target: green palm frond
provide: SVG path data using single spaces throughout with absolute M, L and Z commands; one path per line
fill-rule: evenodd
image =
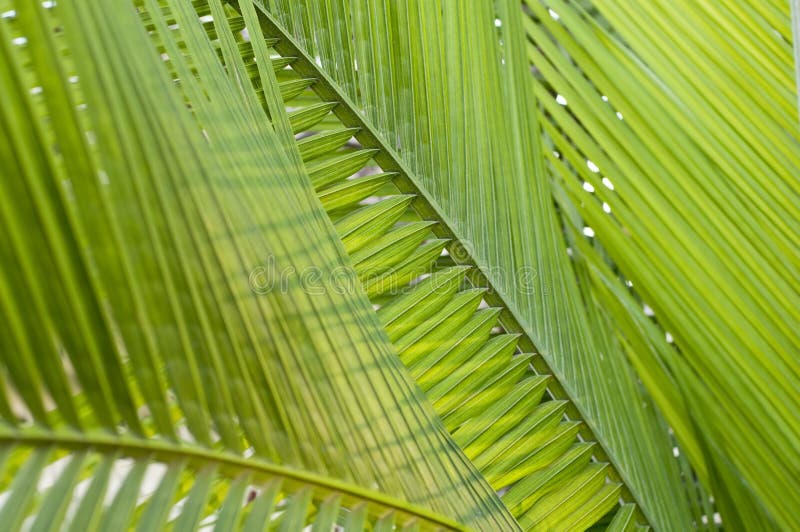
M 611 457 L 610 481 L 626 480 L 626 497 L 645 502 L 649 520 L 663 524 L 689 521 L 687 503 L 680 487 L 679 472 L 666 439 L 666 429 L 645 405 L 622 352 L 604 352 L 605 346 L 587 334 L 586 318 L 568 260 L 558 242 L 556 220 L 543 172 L 518 156 L 528 150 L 538 150 L 532 137 L 515 138 L 513 131 L 533 132 L 525 104 L 527 85 L 519 22 L 516 13 L 500 2 L 493 11 L 488 5 L 460 17 L 451 4 L 426 3 L 402 8 L 363 5 L 359 2 L 327 2 L 319 11 L 308 4 L 274 2 L 268 9 L 268 34 L 285 35 L 275 47 L 281 54 L 298 58 L 291 66 L 302 76 L 320 79 L 312 88 L 323 100 L 340 102 L 334 110 L 346 127 L 359 127 L 356 137 L 365 147 L 382 149 L 374 158 L 383 170 L 397 172 L 397 190 L 418 195 L 411 205 L 424 220 L 436 220 L 435 235 L 451 240 L 450 254 L 457 262 L 481 267 L 470 275 L 472 286 L 490 288 L 484 299 L 502 309 L 497 324 L 509 333 L 523 333 L 519 352 L 542 353 L 531 359 L 537 373 L 556 376 L 547 396 L 569 400 L 565 425 L 573 430 L 559 435 L 564 446 L 542 463 L 532 459 L 527 469 L 502 432 L 525 407 L 502 412 L 493 431 L 499 431 L 497 445 L 486 456 L 499 455 L 491 466 L 484 456 L 481 470 L 498 489 L 518 481 L 547 464 L 553 464 L 580 432 L 582 440 L 602 442 L 592 453 L 602 462 Z M 423 346 L 404 359 L 424 389 L 429 390 L 418 367 L 441 366 L 440 372 L 448 372 L 446 347 Z M 519 519 L 549 488 L 534 484 L 535 490 L 512 490 L 506 499 Z M 459 303 L 455 298 L 451 308 L 442 303 L 440 314 L 422 314 L 421 321 L 445 320 L 453 325 L 444 335 L 470 332 L 473 323 L 456 319 Z M 354 48 L 334 46 L 327 40 L 337 34 L 326 22 L 325 13 L 349 13 L 352 26 L 338 26 L 340 32 L 351 32 Z M 491 380 L 492 400 L 499 400 L 512 391 Z M 519 439 L 534 456 L 541 442 L 538 438 Z M 471 35 L 467 42 L 436 42 L 444 36 Z M 408 342 L 422 339 L 408 338 L 398 346 L 402 357 Z M 428 348 L 432 359 L 420 362 L 417 358 Z M 520 47 L 500 46 L 499 42 L 514 43 L 517 38 Z M 457 64 L 477 70 L 460 73 Z M 484 353 L 471 362 L 479 368 Z M 524 370 L 517 359 L 506 363 Z M 369 39 L 370 47 L 359 48 L 358 43 Z M 514 102 L 504 109 L 498 108 L 501 101 Z M 576 427 L 570 423 L 576 419 L 588 422 Z M 491 112 L 484 103 L 499 102 Z M 629 446 L 631 437 L 643 443 Z M 471 430 L 482 426 L 476 418 Z M 458 424 L 469 417 L 455 416 Z
M 578 229 L 589 226 L 609 259 L 583 252 L 583 258 L 595 272 L 616 315 L 634 325 L 620 332 L 638 345 L 628 353 L 706 486 L 712 489 L 726 527 L 795 529 L 800 456 L 793 443 L 800 433 L 797 354 L 800 299 L 797 264 L 800 258 L 797 172 L 800 164 L 789 3 L 733 1 L 696 4 L 691 2 L 595 3 L 593 13 L 573 3 L 529 1 L 528 56 L 540 75 L 536 91 L 547 112 L 543 125 L 556 153 L 547 159 L 559 189 L 561 208 L 579 212 Z M 644 303 L 653 310 L 660 328 L 653 331 L 642 311 Z M 648 341 L 669 332 L 675 346 Z M 637 302 L 619 277 L 632 285 Z
M 0 228 L 0 529 L 273 530 L 612 530 L 717 528 L 775 529 L 794 528 L 800 459 L 792 444 L 800 434 L 798 368 L 800 189 L 793 177 L 800 165 L 790 6 L 781 0 L 609 2 L 541 0 L 479 2 L 344 0 L 103 0 L 96 4 L 0 0 Z
M 14 468 L 14 478 L 4 489 L 5 500 L 0 515 L 5 531 L 28 527 L 32 530 L 134 529 L 143 531 L 158 530 L 169 524 L 177 530 L 262 530 L 267 526 L 280 530 L 299 530 L 310 525 L 313 530 L 330 530 L 335 524 L 356 530 L 382 527 L 425 530 L 463 530 L 463 525 L 400 500 L 331 478 L 273 464 L 256 458 L 239 456 L 197 446 L 107 435 L 24 429 L 3 432 L 4 450 L 5 468 Z
M 2 509 L 12 529 L 26 517 L 52 526 L 68 501 L 55 499 L 92 477 L 72 521 L 75 528 L 97 521 L 108 529 L 126 528 L 131 520 L 149 525 L 193 528 L 216 513 L 228 520 L 243 512 L 256 528 L 275 518 L 282 529 L 297 530 L 315 511 L 321 526 L 334 520 L 374 521 L 377 528 L 399 524 L 456 527 L 456 522 L 430 514 L 430 508 L 477 528 L 510 528 L 515 524 L 492 490 L 451 440 L 400 363 L 355 278 L 339 239 L 316 198 L 289 132 L 271 126 L 253 90 L 236 81 L 246 67 L 231 26 L 242 19 L 218 2 L 197 3 L 213 13 L 213 41 L 203 27 L 203 12 L 184 2 L 144 2 L 138 9 L 123 0 L 98 5 L 18 3 L 0 23 L 2 108 L 3 166 L 1 217 L 8 232 L 2 247 L 2 391 L 0 405 L 7 499 Z M 102 503 L 115 460 L 137 457 L 109 506 Z M 160 464 L 170 471 L 138 508 L 148 465 Z M 279 101 L 280 90 L 269 61 L 259 62 L 266 101 Z M 270 261 L 295 275 L 274 290 L 262 291 Z M 74 453 L 61 473 L 42 473 L 66 448 Z M 40 495 L 30 487 L 54 474 L 59 491 Z M 240 490 L 252 482 L 266 494 L 245 505 Z
M 533 511 L 538 499 L 549 492 L 551 501 L 559 502 L 548 514 L 557 521 L 570 514 L 583 515 L 593 523 L 617 503 L 619 483 L 590 485 L 571 497 L 567 480 L 595 467 L 588 465 L 595 445 L 577 441 L 580 423 L 563 419 L 568 401 L 548 400 L 542 402 L 549 379 L 544 376 L 532 376 L 529 366 L 532 355 L 518 352 L 517 335 L 492 333 L 499 325 L 500 308 L 478 308 L 487 290 L 465 286 L 468 269 L 435 262 L 448 240 L 432 237 L 443 230 L 441 222 L 424 221 L 413 208 L 421 203 L 418 195 L 398 194 L 400 172 L 382 173 L 378 167 L 364 164 L 364 172 L 374 172 L 349 179 L 344 174 L 317 190 L 322 200 L 338 206 L 328 210 L 368 294 L 381 306 L 377 313 L 401 358 L 431 400 L 457 442 L 496 490 L 519 485 L 505 500 L 516 517 Z M 344 139 L 348 132 L 358 137 L 364 123 L 301 137 L 299 144 L 309 167 L 319 158 L 341 161 L 346 154 L 366 151 L 380 157 L 380 150 L 339 149 L 340 142 L 328 143 L 330 138 Z M 339 207 L 362 182 L 369 184 L 376 180 L 384 184 L 382 191 L 367 206 L 351 202 L 349 208 Z M 291 68 L 302 69 L 309 64 L 302 51 L 292 47 L 291 53 L 298 55 Z M 330 151 L 325 154 L 304 147 L 327 145 Z M 433 275 L 412 286 L 405 286 L 425 273 Z M 285 35 L 279 41 L 278 49 L 288 50 Z M 295 106 L 299 103 L 289 98 L 286 105 Z M 599 470 L 605 480 L 607 465 Z M 537 524 L 533 518 L 521 525 Z

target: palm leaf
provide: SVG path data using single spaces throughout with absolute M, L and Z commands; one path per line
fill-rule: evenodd
M 636 382 L 635 367 L 705 483 L 713 486 L 726 524 L 789 525 L 788 500 L 763 502 L 765 484 L 752 473 L 770 469 L 777 455 L 750 462 L 726 448 L 728 422 L 701 428 L 698 420 L 728 416 L 742 405 L 722 409 L 697 372 L 698 327 L 674 317 L 668 296 L 657 316 L 679 335 L 680 352 L 664 340 L 665 331 L 646 317 L 623 282 L 647 254 L 618 235 L 652 226 L 637 210 L 657 196 L 618 189 L 613 213 L 629 225 L 621 230 L 581 195 L 600 187 L 599 176 L 585 176 L 587 155 L 625 177 L 648 165 L 675 173 L 680 165 L 648 154 L 662 139 L 628 137 L 636 165 L 615 144 L 621 122 L 586 104 L 599 94 L 622 94 L 579 48 L 596 39 L 591 50 L 613 48 L 602 61 L 649 89 L 645 98 L 698 105 L 682 76 L 715 66 L 689 48 L 674 74 L 652 50 L 675 41 L 682 29 L 663 26 L 662 41 L 643 42 L 636 17 L 658 24 L 659 6 L 594 8 L 556 3 L 557 12 L 531 1 L 524 11 L 537 84 L 530 85 L 517 6 L 503 2 L 461 14 L 449 3 L 394 6 L 374 2 L 234 3 L 137 2 L 139 19 L 150 34 L 113 33 L 92 10 L 26 8 L 5 17 L 8 84 L 24 112 L 7 112 L 7 130 L 38 139 L 47 174 L 67 185 L 66 197 L 38 174 L 23 140 L 3 152 L 28 181 L 7 187 L 12 199 L 32 194 L 32 207 L 6 202 L 15 237 L 5 249 L 23 265 L 3 273 L 10 349 L 32 354 L 7 361 L 0 412 L 8 422 L 3 523 L 46 529 L 60 520 L 103 526 L 252 528 L 353 527 L 457 527 L 454 521 L 333 478 L 364 484 L 438 510 L 478 527 L 515 526 L 483 480 L 500 490 L 510 511 L 525 528 L 630 528 L 643 518 L 663 527 L 714 519 L 704 487 L 697 483 L 683 453 L 672 461 L 665 426 Z M 732 94 L 717 82 L 734 71 L 722 67 L 709 82 L 722 96 L 696 127 L 678 117 L 661 125 L 695 142 L 717 116 L 729 122 L 689 160 L 716 162 L 740 137 L 754 147 L 736 158 L 747 170 L 775 169 L 792 158 L 785 146 L 771 159 L 761 145 L 781 142 L 786 116 L 753 100 L 763 134 L 744 130 L 745 122 L 725 111 Z M 740 32 L 742 20 L 775 28 L 787 10 L 741 4 L 712 9 L 748 48 L 725 47 L 766 80 L 761 87 L 739 84 L 751 100 L 762 90 L 783 102 L 784 93 L 771 75 L 782 66 L 762 51 L 782 47 Z M 791 249 L 791 208 L 779 201 L 764 215 L 779 229 L 758 250 Z M 171 74 L 172 88 L 152 55 L 120 68 L 123 49 L 149 39 Z M 390 341 L 456 441 L 450 441 L 392 354 Z M 579 235 L 584 222 L 599 230 L 615 262 Z M 24 308 L 41 317 L 57 347 L 29 332 L 43 326 L 18 319 Z M 351 390 L 357 381 L 371 388 L 377 409 L 365 409 Z M 649 302 L 657 282 L 632 276 Z M 553 102 L 553 86 L 569 96 L 569 113 Z M 749 187 L 762 209 L 769 190 L 760 183 Z M 434 451 L 447 457 L 412 465 L 411 457 Z M 321 372 L 312 362 L 336 359 L 339 370 Z M 687 27 L 703 22 L 682 12 L 671 15 Z M 632 97 L 634 122 L 650 102 Z M 546 110 L 539 115 L 527 100 L 533 89 Z M 180 136 L 165 135 L 168 119 L 178 118 Z M 379 322 L 356 288 L 359 282 L 373 301 Z M 247 294 L 230 281 L 249 271 Z M 124 111 L 131 101 L 152 109 L 140 115 Z M 753 278 L 753 260 L 731 278 Z M 135 177 L 107 197 L 102 187 Z M 64 315 L 77 315 L 77 329 L 57 322 Z M 260 212 L 269 199 L 281 198 L 273 213 Z M 24 227 L 41 227 L 38 238 L 22 237 Z M 536 121 L 542 121 L 547 149 L 540 146 Z M 81 295 L 79 279 L 88 279 L 93 291 Z M 639 504 L 616 507 L 620 495 Z M 98 175 L 102 185 L 73 177 Z M 300 473 L 275 462 L 323 473 Z M 256 249 L 271 250 L 261 265 Z M 360 358 L 342 355 L 355 345 Z M 552 190 L 542 160 L 555 178 Z M 419 491 L 420 477 L 434 483 Z M 723 42 L 710 30 L 707 42 Z M 273 276 L 275 263 L 289 266 Z
M 546 110 L 545 128 L 559 156 L 548 158 L 563 191 L 561 205 L 579 212 L 582 226 L 589 226 L 623 279 L 630 281 L 640 302 L 627 301 L 619 315 L 643 327 L 642 304 L 647 304 L 678 347 L 631 352 L 631 358 L 669 420 L 702 481 L 712 489 L 726 526 L 754 529 L 797 527 L 795 511 L 800 456 L 791 443 L 798 435 L 798 317 L 797 264 L 800 257 L 797 172 L 800 163 L 788 4 L 784 2 L 722 2 L 709 4 L 650 2 L 644 4 L 596 3 L 593 13 L 573 3 L 554 1 L 546 4 L 559 18 L 552 17 L 540 2 L 530 2 L 529 57 L 541 74 L 537 90 Z M 627 290 L 602 265 L 603 260 L 588 255 L 586 259 L 600 273 L 603 284 L 620 298 Z M 553 101 L 556 93 L 568 103 L 564 106 Z
M 146 2 L 136 11 L 127 2 L 110 0 L 102 5 L 18 3 L 0 23 L 0 84 L 3 90 L 1 159 L 14 179 L 3 179 L 0 215 L 9 233 L 2 246 L 0 288 L 3 322 L 0 408 L 5 424 L 0 434 L 7 499 L 1 510 L 12 529 L 28 516 L 46 529 L 69 513 L 73 529 L 93 523 L 108 529 L 126 528 L 130 522 L 194 529 L 215 513 L 226 522 L 261 528 L 267 518 L 290 530 L 318 518 L 317 527 L 351 519 L 389 525 L 459 526 L 413 504 L 435 509 L 481 529 L 514 526 L 498 498 L 452 442 L 398 360 L 362 292 L 337 290 L 333 280 L 354 284 L 353 270 L 304 173 L 294 142 L 276 121 L 274 132 L 253 90 L 239 83 L 243 61 L 221 2 L 202 3 L 199 13 L 185 2 Z M 279 289 L 259 292 L 259 269 L 268 260 L 296 275 Z M 66 449 L 73 452 L 50 490 L 39 496 L 31 487 Z M 102 503 L 117 460 L 137 457 L 109 504 Z M 168 470 L 141 507 L 138 498 L 149 468 L 159 463 Z M 261 61 L 265 99 L 275 101 L 280 92 L 269 61 Z M 208 7 L 214 12 L 214 44 L 198 18 Z M 253 484 L 263 493 L 244 506 L 242 487 Z M 77 497 L 74 511 L 57 498 L 70 491 Z M 319 274 L 320 283 L 296 274 L 311 270 Z M 411 503 L 372 493 L 375 488 Z
M 594 452 L 601 461 L 611 458 L 618 471 L 609 470 L 610 480 L 626 479 L 626 497 L 645 502 L 649 520 L 663 524 L 689 521 L 687 506 L 664 427 L 649 409 L 641 408 L 643 399 L 621 351 L 608 352 L 586 332 L 583 304 L 558 239 L 556 220 L 543 171 L 517 156 L 535 147 L 525 103 L 526 74 L 504 68 L 495 56 L 519 67 L 523 51 L 499 46 L 494 14 L 488 7 L 460 17 L 450 4 L 413 4 L 402 9 L 355 2 L 331 2 L 319 11 L 304 4 L 273 2 L 266 22 L 268 35 L 283 36 L 275 49 L 285 55 L 299 58 L 291 65 L 302 76 L 320 79 L 312 88 L 325 101 L 339 101 L 334 111 L 346 127 L 358 127 L 360 145 L 381 150 L 374 158 L 382 170 L 397 172 L 397 189 L 418 195 L 412 206 L 423 219 L 437 221 L 436 236 L 451 239 L 450 254 L 456 262 L 481 266 L 470 276 L 473 286 L 492 288 L 483 299 L 503 309 L 496 324 L 509 333 L 525 332 L 520 341 L 521 351 L 542 353 L 532 360 L 538 373 L 558 376 L 558 382 L 551 382 L 548 395 L 568 400 L 568 418 L 588 421 L 579 427 L 582 439 L 604 444 Z M 542 464 L 533 458 L 542 441 L 534 438 L 525 439 L 529 447 L 516 457 L 505 435 L 518 411 L 508 411 L 493 420 L 478 410 L 529 385 L 512 371 L 510 384 L 488 379 L 485 399 L 462 413 L 440 412 L 451 431 L 474 416 L 467 428 L 490 427 L 497 433 L 496 461 L 483 457 L 481 471 L 501 489 L 554 461 L 568 449 L 562 448 Z M 401 354 L 424 389 L 441 392 L 444 386 L 419 369 L 439 367 L 439 374 L 451 373 L 446 347 L 438 348 L 434 329 L 398 341 Z M 444 304 L 415 319 L 430 326 L 438 319 L 452 324 L 441 336 L 468 333 L 483 317 L 467 321 L 454 298 L 451 308 Z M 521 37 L 521 27 L 514 27 L 516 12 L 501 4 L 503 42 L 512 43 Z M 519 518 L 550 486 L 519 495 L 510 504 Z M 500 361 L 484 365 L 492 347 L 470 359 L 451 358 L 451 362 L 494 371 Z M 327 26 L 325 13 L 350 13 L 352 25 Z M 353 50 L 330 44 L 337 32 L 352 34 Z M 489 111 L 484 102 L 515 102 L 501 113 Z M 441 36 L 470 35 L 468 42 L 438 42 Z M 407 347 L 408 342 L 428 342 L 414 351 Z M 433 395 L 434 404 L 453 401 Z M 613 360 L 600 364 L 600 351 Z M 532 212 L 527 198 L 539 198 Z M 356 87 L 349 79 L 370 80 Z M 628 445 L 632 438 L 644 441 L 641 445 Z M 467 80 L 482 81 L 482 85 L 469 86 Z M 477 70 L 462 73 L 457 65 Z M 506 359 L 509 369 L 520 361 Z M 418 298 L 432 308 L 427 295 Z M 535 187 L 528 179 L 538 174 Z M 512 132 L 525 131 L 518 139 Z

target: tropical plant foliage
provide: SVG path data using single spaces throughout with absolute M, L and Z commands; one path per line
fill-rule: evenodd
M 144 457 L 128 475 L 101 523 L 123 524 L 138 519 L 135 504 L 148 462 L 167 463 L 175 474 L 165 474 L 142 512 L 153 506 L 156 522 L 163 522 L 174 503 L 187 495 L 188 527 L 206 517 L 226 492 L 210 485 L 269 470 L 261 461 L 317 472 L 432 507 L 479 527 L 505 527 L 512 521 L 492 491 L 448 437 L 403 372 L 367 300 L 351 291 L 328 289 L 319 294 L 304 290 L 298 279 L 265 295 L 251 293 L 248 273 L 271 256 L 280 265 L 301 272 L 314 266 L 328 284 L 335 268 L 353 282 L 340 242 L 313 195 L 309 180 L 284 152 L 261 107 L 248 104 L 221 66 L 193 8 L 177 1 L 167 11 L 151 2 L 143 19 L 125 2 L 110 5 L 119 15 L 109 20 L 93 5 L 74 3 L 50 10 L 26 1 L 15 6 L 15 17 L 4 21 L 4 118 L 4 165 L 15 178 L 3 179 L 3 222 L 8 231 L 3 250 L 4 357 L 3 438 L 10 497 L 4 508 L 11 530 L 31 511 L 38 517 L 64 508 L 32 500 L 33 487 L 54 454 L 78 446 L 80 451 L 106 450 L 107 458 L 65 468 L 53 495 L 61 503 L 70 501 L 62 495 L 90 472 L 100 494 L 108 490 L 108 460 L 129 456 Z M 187 487 L 181 476 L 195 476 L 181 464 L 196 455 L 204 469 L 203 482 Z M 162 45 L 182 83 L 177 92 L 155 49 Z M 102 512 L 79 508 L 73 513 L 75 528 Z M 81 500 L 88 506 L 103 500 L 89 490 Z M 316 486 L 311 483 L 299 500 L 303 509 Z M 265 500 L 259 514 L 270 517 L 273 500 Z M 41 46 L 18 48 L 19 35 Z M 239 465 L 220 475 L 218 462 Z M 230 502 L 242 506 L 235 489 Z M 243 463 L 245 449 L 256 454 Z
M 0 0 L 0 165 L 0 224 L 6 231 L 0 247 L 0 529 L 70 529 L 395 529 L 682 529 L 716 527 L 757 529 L 797 527 L 800 428 L 798 186 L 800 160 L 789 5 L 779 1 L 665 2 L 487 1 L 465 7 L 454 1 L 106 0 L 97 3 Z
M 565 2 L 549 2 L 558 20 L 530 1 L 531 14 L 529 56 L 542 74 L 538 93 L 549 115 L 544 124 L 560 157 L 549 157 L 564 203 L 574 207 L 593 230 L 618 269 L 653 310 L 660 324 L 674 337 L 679 353 L 657 341 L 654 350 L 629 349 L 632 361 L 667 418 L 704 483 L 712 489 L 728 522 L 754 529 L 795 527 L 800 459 L 795 442 L 800 432 L 797 353 L 800 346 L 798 304 L 798 173 L 800 169 L 788 2 L 718 2 L 694 8 L 693 2 L 677 7 L 674 2 L 598 3 L 597 15 Z M 619 295 L 620 286 L 595 264 L 597 281 Z M 568 101 L 566 108 L 545 95 L 549 87 Z M 580 188 L 582 181 L 595 191 L 593 197 Z M 601 97 L 607 104 L 590 105 Z

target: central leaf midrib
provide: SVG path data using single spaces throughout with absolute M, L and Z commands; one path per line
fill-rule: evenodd
M 463 526 L 442 516 L 383 494 L 365 489 L 333 478 L 317 475 L 309 472 L 269 463 L 254 457 L 246 457 L 192 445 L 160 439 L 142 439 L 102 432 L 77 432 L 66 430 L 49 431 L 36 428 L 29 428 L 16 431 L 0 430 L 0 446 L 16 444 L 31 448 L 52 447 L 77 450 L 118 451 L 123 455 L 131 458 L 144 456 L 167 461 L 182 459 L 204 465 L 214 464 L 240 471 L 245 471 L 271 477 L 278 477 L 303 485 L 313 485 L 325 490 L 368 501 L 403 514 L 414 516 L 428 522 L 454 530 L 466 530 Z
M 437 237 L 451 240 L 456 245 L 467 240 L 455 229 L 436 202 L 425 189 L 419 186 L 413 172 L 408 168 L 397 153 L 385 142 L 375 128 L 358 112 L 355 104 L 337 86 L 325 72 L 318 68 L 288 32 L 263 9 L 259 13 L 265 33 L 279 38 L 274 47 L 280 55 L 297 57 L 291 68 L 301 76 L 318 80 L 311 88 L 323 101 L 334 101 L 340 103 L 332 111 L 346 127 L 359 129 L 355 136 L 365 149 L 378 149 L 373 159 L 386 172 L 398 173 L 395 183 L 402 193 L 414 194 L 418 197 L 411 207 L 424 219 L 432 219 L 438 222 L 431 230 Z M 629 481 L 616 466 L 616 461 L 601 439 L 596 436 L 591 418 L 585 416 L 578 405 L 573 401 L 563 382 L 563 376 L 553 370 L 542 356 L 536 356 L 530 361 L 537 373 L 555 376 L 547 388 L 554 399 L 564 399 L 568 401 L 566 413 L 569 418 L 583 420 L 579 432 L 584 440 L 598 442 L 594 454 L 597 460 L 609 462 L 609 477 L 623 484 L 622 499 L 636 502 L 636 512 L 645 521 L 644 509 L 629 488 Z M 507 333 L 520 333 L 520 348 L 527 352 L 540 352 L 528 330 L 512 305 L 508 304 L 492 282 L 481 270 L 481 263 L 462 245 L 458 254 L 450 253 L 456 264 L 478 266 L 468 273 L 469 281 L 475 286 L 489 289 L 483 298 L 491 305 L 503 308 L 498 323 Z M 236 7 L 236 0 L 228 1 Z

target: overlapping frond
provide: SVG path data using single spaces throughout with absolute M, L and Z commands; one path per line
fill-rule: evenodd
M 464 530 L 461 524 L 400 500 L 328 477 L 276 465 L 255 457 L 245 457 L 189 444 L 96 434 L 58 432 L 24 429 L 2 432 L 4 466 L 9 473 L 4 481 L 0 516 L 5 530 L 135 530 L 145 532 L 172 527 L 176 530 L 271 530 L 294 531 L 309 528 L 315 531 L 328 531 L 338 526 L 351 530 Z
M 464 12 L 451 3 L 410 3 L 399 6 L 356 2 L 297 3 L 269 2 L 268 9 L 275 18 L 276 35 L 288 31 L 298 43 L 294 50 L 284 40 L 276 49 L 286 55 L 302 57 L 291 66 L 303 75 L 328 79 L 312 87 L 321 96 L 345 104 L 334 110 L 347 127 L 363 126 L 357 137 L 366 147 L 383 147 L 375 159 L 383 170 L 398 171 L 398 189 L 419 194 L 413 205 L 424 219 L 439 220 L 438 235 L 454 239 L 450 255 L 480 268 L 471 275 L 475 286 L 492 288 L 485 300 L 504 309 L 498 322 L 509 333 L 523 333 L 520 350 L 540 352 L 532 361 L 538 372 L 556 376 L 549 388 L 557 399 L 570 399 L 569 418 L 588 421 L 580 430 L 582 438 L 603 443 L 603 449 L 595 448 L 595 457 L 606 461 L 606 450 L 620 474 L 611 470 L 612 478 L 625 481 L 636 499 L 646 501 L 648 518 L 659 524 L 689 522 L 688 511 L 665 430 L 636 385 L 635 377 L 620 350 L 606 352 L 604 343 L 594 340 L 586 325 L 587 316 L 566 255 L 543 169 L 537 165 L 536 126 L 528 100 L 529 81 L 517 11 L 513 4 L 486 5 Z M 521 488 L 509 493 L 517 516 L 521 516 L 520 499 L 541 497 L 535 481 L 524 495 Z M 501 413 L 513 425 L 514 411 Z M 522 440 L 536 446 L 536 438 Z
M 559 189 L 562 211 L 578 212 L 577 229 L 594 236 L 608 257 L 582 252 L 602 293 L 618 318 L 631 325 L 620 333 L 630 344 L 629 355 L 703 481 L 712 490 L 726 527 L 795 529 L 800 457 L 796 443 L 800 430 L 800 334 L 798 267 L 800 260 L 800 186 L 800 132 L 797 121 L 789 3 L 777 1 L 665 2 L 573 2 L 527 1 L 528 55 L 538 78 L 536 93 L 546 110 L 543 126 L 553 147 L 545 154 Z M 645 304 L 674 345 L 646 340 L 654 337 L 643 311 Z
M 0 215 L 6 233 L 0 245 L 1 364 L 0 449 L 4 461 L 2 526 L 31 522 L 48 530 L 70 513 L 73 529 L 99 524 L 115 531 L 137 521 L 141 527 L 190 529 L 215 519 L 222 529 L 244 516 L 243 527 L 297 529 L 311 520 L 324 529 L 331 522 L 429 528 L 460 526 L 450 519 L 482 529 L 505 529 L 515 525 L 495 494 L 452 441 L 397 358 L 357 280 L 340 240 L 314 194 L 293 138 L 285 131 L 311 115 L 267 118 L 261 100 L 274 104 L 297 88 L 276 82 L 265 39 L 244 41 L 241 31 L 254 10 L 242 1 L 243 18 L 220 2 L 107 1 L 100 3 L 2 2 L 0 26 L 0 85 L 2 89 Z M 247 81 L 255 57 L 261 82 L 259 93 Z M 137 458 L 130 470 L 110 474 L 120 459 Z M 160 465 L 164 475 L 147 483 L 148 471 Z M 251 484 L 259 494 L 252 501 L 242 496 Z
M 440 257 L 449 240 L 434 237 L 445 229 L 440 222 L 421 218 L 418 211 L 424 211 L 424 200 L 415 194 L 399 194 L 401 172 L 384 172 L 369 159 L 393 154 L 383 149 L 364 149 L 352 136 L 359 136 L 365 123 L 335 126 L 330 119 L 320 133 L 312 123 L 307 131 L 292 128 L 307 168 L 326 168 L 317 174 L 317 191 L 353 261 L 359 278 L 378 309 L 378 315 L 401 357 L 463 450 L 496 489 L 510 492 L 504 500 L 524 527 L 546 527 L 581 520 L 586 527 L 602 517 L 617 504 L 620 483 L 606 483 L 608 464 L 590 464 L 595 444 L 578 440 L 579 422 L 564 418 L 569 403 L 546 394 L 550 378 L 531 372 L 532 355 L 519 352 L 518 335 L 504 333 L 498 322 L 501 309 L 485 305 L 486 288 L 471 288 L 467 278 L 469 268 L 454 265 L 452 256 Z M 283 37 L 275 46 L 294 55 L 291 67 L 276 73 L 282 84 L 308 75 L 309 61 Z M 304 109 L 338 109 L 307 96 L 293 95 L 283 98 L 296 116 L 307 114 Z M 591 471 L 593 481 L 576 490 L 571 481 Z M 327 163 L 349 160 L 362 158 L 361 167 Z M 266 17 L 263 25 L 277 30 Z M 256 87 L 255 72 L 251 72 L 251 80 Z M 313 83 L 309 89 L 316 90 L 320 83 Z M 271 61 L 283 63 L 280 57 L 273 57 Z
M 0 1 L 1 162 L 0 221 L 9 236 L 0 243 L 0 523 L 13 529 L 91 528 L 346 529 L 563 529 L 707 526 L 716 519 L 707 488 L 712 487 L 726 527 L 793 527 L 800 459 L 792 443 L 800 436 L 798 368 L 798 186 L 792 177 L 800 167 L 788 6 L 780 2 L 622 3 L 499 0 L 463 10 L 457 2 L 107 0 L 97 5 Z

